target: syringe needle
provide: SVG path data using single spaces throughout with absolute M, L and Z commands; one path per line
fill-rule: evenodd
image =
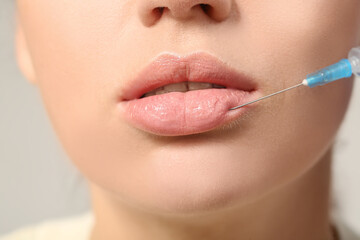
M 303 85 L 306 86 L 306 82 L 305 80 L 301 83 L 288 88 L 282 90 L 268 95 L 260 98 L 256 100 L 250 102 L 237 106 L 230 109 L 228 110 L 234 110 L 245 106 L 259 101 L 270 97 L 281 93 L 298 87 Z
M 348 59 L 342 59 L 338 62 L 313 73 L 308 75 L 301 83 L 296 85 L 274 93 L 260 98 L 256 100 L 249 102 L 239 106 L 234 107 L 228 110 L 234 110 L 259 101 L 278 94 L 298 87 L 303 85 L 311 88 L 327 84 L 336 80 L 351 77 L 353 74 L 360 77 L 360 47 L 356 47 L 351 49 L 348 55 Z

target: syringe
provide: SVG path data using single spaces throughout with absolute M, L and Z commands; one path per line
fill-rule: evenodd
M 289 90 L 296 88 L 300 86 L 307 86 L 311 88 L 329 83 L 339 79 L 350 77 L 353 74 L 360 77 L 360 47 L 356 47 L 351 49 L 348 55 L 348 59 L 343 59 L 336 63 L 313 73 L 306 76 L 306 78 L 300 83 L 291 87 L 282 90 L 268 95 L 260 98 L 256 100 L 234 107 L 228 110 L 234 110 L 245 106 L 259 101 Z

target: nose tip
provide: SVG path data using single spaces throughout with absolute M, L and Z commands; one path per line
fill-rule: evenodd
M 151 1 L 147 0 L 141 0 L 138 10 L 140 18 L 143 24 L 147 26 L 151 26 L 161 19 L 164 14 L 168 14 L 174 18 L 181 20 L 185 20 L 190 18 L 198 14 L 202 14 L 215 21 L 220 22 L 225 20 L 230 15 L 231 7 L 231 0 L 155 0 Z

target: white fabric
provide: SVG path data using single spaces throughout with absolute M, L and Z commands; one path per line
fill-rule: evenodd
M 91 230 L 94 223 L 94 217 L 92 212 L 87 212 L 84 214 L 63 218 L 46 221 L 41 222 L 37 224 L 29 225 L 23 228 L 12 232 L 4 236 L 0 237 L 0 240 L 88 240 L 90 237 Z
M 91 232 L 94 222 L 94 216 L 92 212 L 86 212 L 85 214 L 64 218 L 41 222 L 37 224 L 30 225 L 26 227 L 19 230 L 14 231 L 4 236 L 0 237 L 0 240 L 89 240 Z M 340 240 L 360 240 L 360 237 L 355 234 L 352 230 L 348 228 L 341 219 L 337 217 L 332 219 L 338 231 L 340 236 Z

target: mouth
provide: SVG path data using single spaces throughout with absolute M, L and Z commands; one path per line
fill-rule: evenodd
M 133 126 L 144 131 L 158 135 L 171 136 L 187 135 L 209 131 L 236 119 L 257 104 L 250 105 L 233 111 L 228 110 L 233 107 L 254 100 L 260 96 L 256 82 L 250 78 L 230 67 L 214 56 L 201 52 L 197 52 L 184 57 L 180 57 L 170 54 L 162 54 L 141 71 L 136 78 L 123 88 L 122 94 L 119 98 L 118 106 L 124 118 Z
M 185 92 L 198 90 L 203 89 L 221 89 L 226 88 L 225 86 L 221 85 L 203 82 L 195 82 L 185 81 L 187 82 L 182 82 L 170 84 L 168 84 L 146 93 L 141 96 L 140 99 L 143 98 L 156 95 L 159 95 L 172 92 Z

